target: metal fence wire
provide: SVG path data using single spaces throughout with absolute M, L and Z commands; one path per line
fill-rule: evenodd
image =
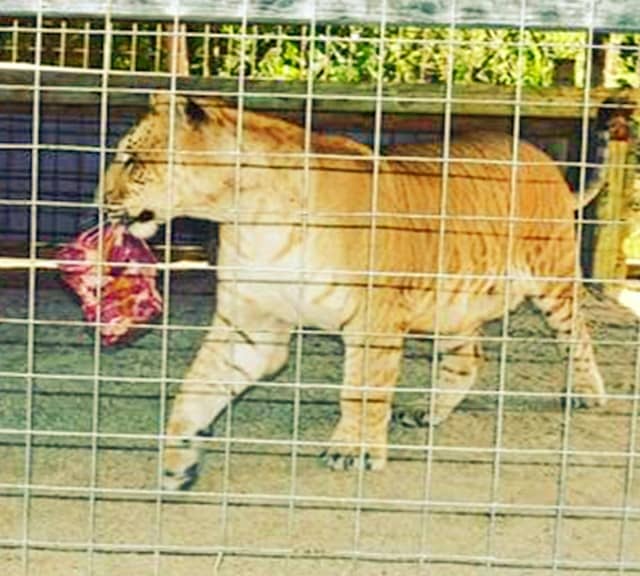
M 527 27 L 495 28 L 397 25 L 383 18 L 375 24 L 222 22 L 62 18 L 42 14 L 0 17 L 0 536 L 1 576 L 147 576 L 287 574 L 393 576 L 640 574 L 639 344 L 637 270 L 640 254 L 634 115 L 639 82 L 639 34 Z M 106 300 L 91 321 L 60 276 L 60 248 L 94 225 L 104 230 L 114 220 L 146 239 L 159 261 L 138 268 L 155 270 L 163 311 L 113 346 L 101 338 L 109 322 Z M 111 282 L 106 236 L 96 246 L 96 283 Z

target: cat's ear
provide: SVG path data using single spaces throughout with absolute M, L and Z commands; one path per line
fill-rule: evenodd
M 174 98 L 177 118 L 186 122 L 195 128 L 200 126 L 210 121 L 215 121 L 220 115 L 224 115 L 226 107 L 224 103 L 217 98 L 211 98 L 193 97 L 181 95 L 176 95 Z M 168 113 L 172 98 L 170 92 L 158 92 L 150 95 L 150 105 L 152 110 L 157 113 Z
M 176 100 L 178 108 L 178 112 L 185 121 L 195 129 L 207 123 L 212 123 L 220 125 L 224 125 L 235 122 L 234 111 L 222 99 L 215 97 L 193 97 L 189 96 Z
M 186 98 L 178 104 L 178 111 L 186 121 L 194 127 L 198 127 L 209 120 L 206 104 L 201 103 L 203 102 L 192 98 Z

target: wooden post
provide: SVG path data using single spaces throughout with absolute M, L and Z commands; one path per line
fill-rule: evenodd
M 168 55 L 169 61 L 169 71 L 180 76 L 189 76 L 189 59 L 186 35 L 186 24 L 181 24 L 178 28 L 173 24 L 167 24 L 165 27 L 166 34 L 163 40 L 164 47 Z M 177 56 L 175 53 L 177 50 Z
M 602 86 L 604 85 L 604 76 L 606 56 L 606 52 L 605 47 L 608 43 L 610 34 L 598 32 L 593 35 L 593 46 L 591 52 L 591 72 L 590 85 L 592 88 Z
M 635 160 L 630 139 L 624 140 L 612 140 L 609 144 L 609 154 L 607 172 L 607 179 L 608 185 L 598 198 L 596 214 L 599 222 L 595 246 L 593 269 L 594 278 L 606 280 L 608 279 L 623 280 L 627 279 L 627 267 L 622 246 L 628 227 L 628 221 L 629 201 L 633 190 L 635 171 L 632 166 Z M 613 285 L 603 287 L 607 290 L 616 291 L 619 287 Z

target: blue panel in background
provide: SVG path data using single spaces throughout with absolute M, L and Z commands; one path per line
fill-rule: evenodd
M 31 234 L 31 199 L 51 204 L 37 206 L 37 241 L 58 244 L 69 240 L 98 220 L 97 209 L 88 206 L 93 202 L 100 171 L 101 127 L 97 108 L 83 107 L 74 110 L 75 114 L 70 113 L 70 107 L 43 106 L 40 113 L 39 141 L 37 171 L 38 177 L 37 186 L 32 186 L 33 154 L 32 138 L 33 124 L 30 108 L 25 106 L 25 111 L 0 115 L 0 173 L 4 174 L 0 182 L 0 241 L 17 242 L 29 246 Z M 210 237 L 212 223 L 185 219 L 176 219 L 172 227 L 174 241 L 179 244 L 201 243 Z M 135 123 L 141 110 L 118 110 L 117 114 L 110 114 L 105 139 L 107 149 L 115 146 L 122 135 Z M 78 203 L 78 206 L 55 205 L 69 202 Z M 156 240 L 164 242 L 162 231 Z M 111 158 L 107 152 L 106 163 Z
M 32 199 L 42 202 L 67 202 L 88 203 L 92 202 L 98 180 L 100 161 L 100 124 L 98 114 L 86 106 L 73 116 L 66 108 L 44 106 L 41 110 L 38 136 L 40 145 L 37 154 L 37 186 L 32 185 L 33 156 L 34 152 L 32 144 L 33 123 L 30 111 L 0 114 L 0 171 L 3 175 L 0 185 L 0 239 L 29 242 L 29 225 Z M 37 206 L 38 240 L 48 242 L 62 242 L 76 235 L 89 214 L 95 216 L 95 209 L 86 210 L 81 207 Z M 134 113 L 127 116 L 118 115 L 119 120 L 109 124 L 110 133 L 107 145 L 113 145 L 134 121 Z M 12 206 L 2 202 L 7 200 L 18 204 Z M 87 148 L 74 150 L 73 146 Z

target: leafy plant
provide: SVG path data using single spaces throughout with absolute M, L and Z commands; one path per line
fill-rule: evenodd
M 553 84 L 559 66 L 574 65 L 572 83 L 584 85 L 587 36 L 585 32 L 469 28 L 460 29 L 389 26 L 382 32 L 378 26 L 320 25 L 313 30 L 307 25 L 256 24 L 244 28 L 239 24 L 193 24 L 187 27 L 191 74 L 233 78 L 242 74 L 247 78 L 289 80 L 305 80 L 311 73 L 316 81 L 349 83 L 376 82 L 379 77 L 386 83 L 444 83 L 450 78 L 458 84 L 483 83 L 502 85 L 548 86 Z M 40 63 L 79 67 L 101 68 L 104 64 L 105 33 L 103 21 L 47 19 L 39 43 L 35 19 L 0 19 L 0 61 L 35 62 L 36 45 L 41 45 Z M 168 70 L 168 60 L 159 33 L 163 30 L 160 23 L 116 21 L 110 38 L 110 64 L 112 69 L 150 72 Z M 618 34 L 612 36 L 617 48 L 610 81 L 621 86 L 639 86 L 640 34 Z

